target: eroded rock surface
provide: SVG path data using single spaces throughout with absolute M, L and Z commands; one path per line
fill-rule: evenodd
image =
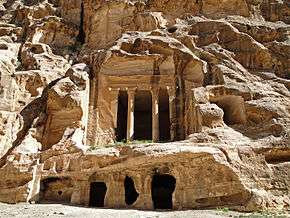
M 2 0 L 0 4 L 0 174 L 0 201 L 7 203 L 30 202 L 52 202 L 101 207 L 151 209 L 185 209 L 227 207 L 241 211 L 256 211 L 266 209 L 289 209 L 290 203 L 290 42 L 290 9 L 287 0 L 219 0 L 128 0 L 93 1 L 89 0 L 18 0 L 14 1 Z

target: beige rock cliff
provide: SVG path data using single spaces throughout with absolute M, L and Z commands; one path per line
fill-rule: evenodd
M 10 203 L 27 202 L 53 202 L 98 207 L 152 209 L 186 209 L 226 207 L 241 211 L 289 209 L 290 201 L 290 9 L 287 0 L 145 0 L 72 0 L 1 0 L 0 8 L 0 202 Z

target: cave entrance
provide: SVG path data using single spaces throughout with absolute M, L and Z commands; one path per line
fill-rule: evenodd
M 128 105 L 128 95 L 126 91 L 121 91 L 119 92 L 118 101 L 118 107 L 117 120 L 116 139 L 118 142 L 125 141 L 126 139 L 127 123 Z
M 169 175 L 154 175 L 152 179 L 151 189 L 151 193 L 154 207 L 154 209 L 173 209 L 172 195 L 175 189 L 176 184 L 176 180 L 173 176 Z
M 131 205 L 135 202 L 136 202 L 137 199 L 139 195 L 135 188 L 134 182 L 132 178 L 127 176 L 126 177 L 124 181 L 125 195 L 125 201 L 127 205 Z
M 246 122 L 246 116 L 244 103 L 244 99 L 240 96 L 228 95 L 229 96 L 225 96 L 219 97 L 213 100 L 212 102 L 219 106 L 219 107 L 223 109 L 224 113 L 223 121 L 228 125 L 241 124 L 247 123 Z
M 50 202 L 51 203 L 70 203 L 72 194 L 73 192 L 73 184 L 70 178 L 48 178 L 41 181 L 40 186 L 39 202 L 42 203 Z
M 137 91 L 135 95 L 134 117 L 134 139 L 137 140 L 152 140 L 152 99 L 150 91 Z
M 161 89 L 159 92 L 159 138 L 160 142 L 163 142 L 170 141 L 170 125 L 169 106 L 169 97 L 168 93 L 166 89 Z
M 107 187 L 105 183 L 103 182 L 92 182 L 90 186 L 90 197 L 89 206 L 94 207 L 104 207 L 105 196 L 107 191 Z

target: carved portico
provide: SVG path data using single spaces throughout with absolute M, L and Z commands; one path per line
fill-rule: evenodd
M 109 92 L 110 96 L 110 107 L 111 117 L 113 125 L 112 128 L 116 130 L 118 123 L 118 101 L 119 95 L 121 91 L 127 93 L 127 114 L 126 121 L 127 119 L 126 130 L 126 140 L 130 141 L 134 140 L 134 120 L 135 96 L 138 91 L 147 91 L 150 93 L 152 101 L 151 118 L 152 116 L 152 138 L 149 138 L 154 142 L 159 142 L 159 130 L 160 126 L 159 124 L 160 120 L 159 115 L 159 90 L 165 90 L 168 94 L 169 98 L 168 100 L 169 104 L 168 106 L 170 110 L 169 116 L 170 124 L 169 128 L 170 134 L 170 140 L 174 140 L 175 136 L 174 128 L 175 124 L 173 122 L 175 121 L 174 102 L 175 97 L 174 78 L 173 76 L 163 75 L 134 75 L 126 76 L 120 79 L 120 76 L 107 75 L 103 75 L 102 80 L 106 86 L 106 88 Z M 158 81 L 157 85 L 155 81 Z

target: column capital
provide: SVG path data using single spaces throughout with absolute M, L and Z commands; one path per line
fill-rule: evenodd
M 116 88 L 110 87 L 107 89 L 111 92 L 119 92 L 120 90 L 120 88 Z
M 167 88 L 168 95 L 170 96 L 174 96 L 176 94 L 176 90 L 175 86 L 169 86 L 165 87 Z
M 161 88 L 157 87 L 153 86 L 155 87 L 151 87 L 150 91 L 152 95 L 152 97 L 157 97 L 159 94 L 160 89 Z
M 130 94 L 134 94 L 136 92 L 137 88 L 138 87 L 128 87 L 130 88 L 126 88 L 126 89 L 129 95 Z

